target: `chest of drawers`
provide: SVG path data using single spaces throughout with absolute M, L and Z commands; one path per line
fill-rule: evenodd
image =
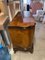
M 33 17 L 28 18 L 24 18 L 22 19 L 20 14 L 18 14 L 13 20 L 13 21 L 9 23 L 8 28 L 8 30 L 10 34 L 11 40 L 13 44 L 13 47 L 15 51 L 20 50 L 24 51 L 28 51 L 33 52 L 33 48 L 34 38 L 35 26 L 35 21 Z

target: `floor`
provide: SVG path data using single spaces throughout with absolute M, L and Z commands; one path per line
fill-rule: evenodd
M 45 24 L 41 23 L 37 22 L 39 23 L 36 23 L 35 36 L 34 47 L 34 51 L 32 55 L 30 52 L 25 52 L 17 51 L 15 54 L 11 55 L 11 59 L 14 60 L 45 60 Z

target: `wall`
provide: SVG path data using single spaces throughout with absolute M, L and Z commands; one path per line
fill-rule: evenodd
M 45 0 L 44 3 L 43 9 L 45 12 Z

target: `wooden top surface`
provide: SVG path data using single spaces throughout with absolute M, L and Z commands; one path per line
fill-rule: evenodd
M 9 27 L 13 27 L 11 26 L 15 27 L 13 26 L 19 27 L 23 27 L 34 26 L 36 22 L 35 23 L 35 19 L 31 16 L 28 18 L 24 18 L 22 17 L 20 11 L 14 18 L 12 22 L 9 23 Z
M 4 27 L 4 25 L 8 19 L 7 20 L 8 16 L 2 15 L 4 16 L 0 16 L 0 29 L 1 31 Z

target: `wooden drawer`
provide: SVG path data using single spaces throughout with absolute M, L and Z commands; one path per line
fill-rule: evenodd
M 34 36 L 35 26 L 35 22 L 34 18 L 30 16 L 29 18 L 23 18 L 21 14 L 19 12 L 14 18 L 12 22 L 10 22 L 8 26 L 8 30 L 10 34 L 11 40 L 13 44 L 13 48 L 15 48 L 15 50 L 19 50 L 17 49 L 27 51 L 28 50 L 32 52 L 33 52 L 33 46 Z
M 23 48 L 27 48 L 31 46 L 33 42 L 34 32 L 35 27 L 22 28 L 18 28 L 12 27 L 8 29 L 10 34 L 11 39 L 14 47 L 17 46 L 18 48 L 18 46 Z

